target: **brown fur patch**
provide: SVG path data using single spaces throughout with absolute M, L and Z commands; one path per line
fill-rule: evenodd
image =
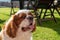
M 17 27 L 15 23 L 11 21 L 12 22 L 8 25 L 7 30 L 8 31 L 6 31 L 9 36 L 13 38 L 16 36 L 16 32 L 18 28 Z
M 8 36 L 13 38 L 16 37 L 16 34 L 19 27 L 19 25 L 24 19 L 24 18 L 26 15 L 22 13 L 22 14 L 17 15 L 13 15 L 13 20 L 10 20 L 12 21 L 8 24 L 6 32 L 8 35 Z
M 2 40 L 2 37 L 0 35 L 0 40 Z
M 0 33 L 0 40 L 2 40 L 2 35 Z

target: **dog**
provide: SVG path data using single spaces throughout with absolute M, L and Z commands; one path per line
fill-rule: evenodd
M 5 24 L 0 33 L 0 40 L 32 40 L 32 32 L 34 32 L 36 28 L 36 24 L 32 14 L 30 10 L 19 10 L 19 11 L 10 17 L 10 18 Z

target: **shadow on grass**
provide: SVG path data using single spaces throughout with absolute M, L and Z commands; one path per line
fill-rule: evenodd
M 0 24 L 3 24 L 6 20 L 1 20 L 0 18 Z M 1 25 L 0 26 L 0 32 L 1 30 Z
M 0 24 L 2 24 L 7 20 L 1 20 L 0 18 Z
M 41 24 L 40 27 L 44 27 L 53 29 L 55 31 L 60 35 L 60 18 L 56 18 L 57 22 L 56 24 L 52 19 L 52 21 L 48 21 L 42 22 L 42 26 Z M 37 26 L 39 26 L 38 24 Z

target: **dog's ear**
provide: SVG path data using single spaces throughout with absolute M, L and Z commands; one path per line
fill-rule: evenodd
M 16 37 L 16 33 L 17 33 L 18 26 L 15 21 L 17 21 L 18 17 L 17 15 L 13 15 L 12 18 L 12 20 L 8 23 L 6 32 L 8 36 L 13 38 Z
M 23 13 L 16 15 L 12 15 L 11 19 L 8 21 L 10 23 L 7 23 L 7 28 L 6 32 L 8 35 L 8 36 L 13 38 L 16 37 L 16 34 L 19 27 L 19 25 L 24 19 L 26 15 Z

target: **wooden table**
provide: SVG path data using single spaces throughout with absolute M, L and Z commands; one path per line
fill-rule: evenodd
M 38 7 L 37 9 L 38 3 L 40 0 L 33 0 L 35 2 L 34 6 L 32 3 L 32 0 L 14 0 L 12 1 L 19 1 L 20 6 L 18 7 L 21 9 L 23 9 L 24 5 L 24 1 L 28 1 L 27 8 L 28 10 L 29 8 L 29 4 L 31 4 L 32 5 L 32 9 L 33 9 L 37 19 L 38 24 L 41 24 L 41 17 L 40 19 L 42 10 L 41 10 L 39 17 L 37 11 Z M 11 12 L 14 11 L 13 6 L 13 4 L 11 0 L 12 7 L 11 5 Z M 50 15 L 53 16 L 54 20 L 55 21 L 56 21 L 52 11 L 50 10 L 52 14 Z M 50 6 L 51 6 L 51 5 L 50 4 Z M 47 9 L 46 8 L 46 10 L 47 10 Z M 45 13 L 46 13 L 46 12 L 45 11 Z M 10 14 L 11 14 L 11 13 L 10 12 Z M 45 16 L 45 15 L 44 14 L 44 16 Z

